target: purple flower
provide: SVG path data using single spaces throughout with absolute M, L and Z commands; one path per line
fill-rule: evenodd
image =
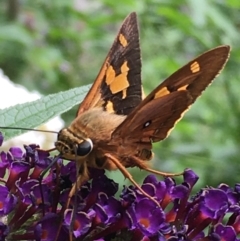
M 2 185 L 0 185 L 0 214 L 1 216 L 9 214 L 14 208 L 17 202 L 17 200 L 15 196 L 9 192 L 8 188 Z
M 120 218 L 121 216 L 122 206 L 120 201 L 113 197 L 109 197 L 104 193 L 99 193 L 99 198 L 93 208 L 96 212 L 96 216 L 100 219 L 102 223 L 113 223 L 117 222 Z
M 58 237 L 58 241 L 64 241 L 68 240 L 68 234 L 67 229 L 62 228 L 62 229 L 59 230 L 60 223 L 61 219 L 60 220 L 59 215 L 52 213 L 48 213 L 35 225 L 34 230 L 34 239 L 35 237 L 37 241 L 43 240 L 46 241 L 51 241 L 55 240 L 56 235 L 59 231 Z
M 25 152 L 19 148 L 13 147 L 7 152 L 0 152 L 0 176 L 1 180 L 0 191 L 0 210 L 2 218 L 0 224 L 0 240 L 41 240 L 50 241 L 54 240 L 61 241 L 69 240 L 70 236 L 79 240 L 96 240 L 100 241 L 109 240 L 173 241 L 185 240 L 198 241 L 214 240 L 239 241 L 240 227 L 240 185 L 236 184 L 233 189 L 224 183 L 215 188 L 210 187 L 199 190 L 197 194 L 191 195 L 192 190 L 198 179 L 197 175 L 191 170 L 185 170 L 182 183 L 177 183 L 173 178 L 165 178 L 159 182 L 155 175 L 146 176 L 141 188 L 157 201 L 148 200 L 135 186 L 124 187 L 119 199 L 116 195 L 119 185 L 105 176 L 104 171 L 89 168 L 90 180 L 82 184 L 73 197 L 69 198 L 69 193 L 76 178 L 76 167 L 74 162 L 65 163 L 60 157 L 52 157 L 48 152 L 41 150 L 35 145 L 25 146 Z M 55 164 L 43 176 L 42 173 L 53 160 Z M 65 207 L 69 201 L 69 207 Z M 2 138 L 0 134 L 0 143 Z
M 2 133 L 0 131 L 0 145 L 1 147 L 4 139 Z
M 9 230 L 8 226 L 1 222 L 0 223 L 0 240 L 5 240 L 8 234 L 9 234 Z
M 78 238 L 79 237 L 87 233 L 91 226 L 91 218 L 87 213 L 83 212 L 78 212 L 74 214 L 72 210 L 67 209 L 65 212 L 64 217 L 65 224 L 70 230 L 70 227 L 73 223 L 73 231 L 74 237 Z M 72 224 L 72 217 L 74 217 L 74 221 Z
M 166 226 L 165 221 L 166 219 L 165 214 L 161 207 L 156 207 L 155 203 L 150 200 L 146 199 L 148 198 L 143 198 L 145 199 L 142 199 L 134 205 L 132 207 L 133 211 L 132 209 L 131 215 L 135 223 L 135 227 L 136 229 L 140 229 L 142 233 L 146 236 L 152 236 L 156 235 L 159 231 L 160 230 Z
M 224 225 L 220 223 L 215 226 L 214 225 L 213 235 L 218 236 L 219 239 L 222 240 L 231 241 L 235 241 L 236 239 L 236 233 L 233 227 L 231 226 Z

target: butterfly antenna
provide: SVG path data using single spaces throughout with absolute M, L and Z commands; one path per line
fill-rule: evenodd
M 0 126 L 0 129 L 5 129 L 16 130 L 20 130 L 33 131 L 40 132 L 51 133 L 58 134 L 58 133 L 57 131 L 43 130 L 34 129 L 30 128 L 16 127 L 4 127 Z

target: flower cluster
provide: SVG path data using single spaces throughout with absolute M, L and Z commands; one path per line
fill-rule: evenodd
M 69 207 L 65 209 L 69 192 L 76 179 L 75 162 L 64 163 L 59 157 L 54 165 L 43 177 L 42 172 L 51 164 L 54 158 L 47 152 L 38 149 L 36 145 L 25 146 L 24 152 L 19 148 L 13 147 L 7 152 L 0 152 L 0 212 L 1 216 L 0 227 L 0 240 L 26 240 L 65 241 L 70 239 L 83 241 L 92 240 L 102 241 L 107 240 L 176 241 L 180 240 L 213 241 L 217 240 L 236 241 L 240 239 L 236 238 L 240 231 L 240 186 L 236 185 L 233 189 L 223 183 L 215 189 L 210 187 L 200 190 L 196 195 L 191 196 L 192 189 L 199 177 L 191 170 L 186 170 L 183 175 L 183 183 L 177 184 L 173 178 L 166 178 L 162 181 L 158 181 L 154 175 L 147 176 L 142 185 L 142 189 L 157 200 L 159 206 L 154 202 L 143 195 L 133 186 L 125 187 L 119 198 L 114 197 L 118 189 L 118 184 L 106 177 L 103 170 L 90 170 L 90 180 L 82 185 L 80 190 L 72 198 Z M 4 139 L 0 136 L 0 145 Z

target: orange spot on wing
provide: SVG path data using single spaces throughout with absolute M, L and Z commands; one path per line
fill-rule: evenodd
M 121 73 L 113 79 L 114 80 L 109 83 L 108 81 L 107 83 L 109 86 L 112 93 L 113 94 L 117 93 L 126 89 L 129 87 L 129 83 L 127 78 L 128 70 L 129 72 L 129 67 L 127 65 L 127 61 L 125 61 L 121 67 Z M 112 67 L 112 69 L 114 72 L 115 75 L 115 72 Z M 113 77 L 113 74 L 112 75 Z
M 122 92 L 122 99 L 125 99 L 127 96 L 127 89 L 124 89 Z
M 194 73 L 199 72 L 200 71 L 200 67 L 199 63 L 195 61 L 195 62 L 191 64 L 190 68 L 193 74 Z
M 106 75 L 106 84 L 109 85 L 114 81 L 116 74 L 112 66 L 111 65 L 107 68 Z
M 178 87 L 178 91 L 185 90 L 187 89 L 188 85 L 185 85 L 179 88 Z
M 128 43 L 126 38 L 125 38 L 123 34 L 120 34 L 119 37 L 120 44 L 124 47 L 126 47 Z
M 170 93 L 168 89 L 166 88 L 168 87 L 165 87 L 161 89 L 156 93 L 155 92 L 154 99 L 159 98 L 163 96 L 168 95 Z
M 106 107 L 105 107 L 107 112 L 112 113 L 114 113 L 113 103 L 110 101 L 108 101 Z

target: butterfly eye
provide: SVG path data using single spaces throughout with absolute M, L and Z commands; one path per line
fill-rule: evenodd
M 87 155 L 91 152 L 93 148 L 93 144 L 91 140 L 90 139 L 86 139 L 88 140 L 85 140 L 79 144 L 78 143 L 76 152 L 77 156 L 81 156 L 82 157 Z

